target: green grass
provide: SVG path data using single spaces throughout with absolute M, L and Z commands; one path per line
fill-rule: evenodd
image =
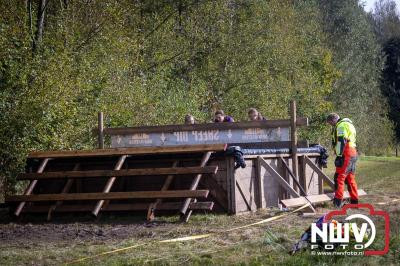
M 361 156 L 360 159 L 362 161 L 376 161 L 393 162 L 400 162 L 400 157 L 393 157 L 391 156 L 387 157 L 371 156 Z
M 179 217 L 160 217 L 160 221 L 167 223 L 166 227 L 145 228 L 134 237 L 120 241 L 116 239 L 103 241 L 99 240 L 39 243 L 33 243 L 28 240 L 26 245 L 4 245 L 0 243 L 0 265 L 58 265 L 75 259 L 98 254 L 104 252 L 133 245 L 144 243 L 145 245 L 125 251 L 84 261 L 74 265 L 224 265 L 395 265 L 399 265 L 400 257 L 400 239 L 399 234 L 400 202 L 377 207 L 391 213 L 391 246 L 389 254 L 384 256 L 364 257 L 321 256 L 311 255 L 309 250 L 291 257 L 289 253 L 293 244 L 298 241 L 302 233 L 315 219 L 292 214 L 280 220 L 227 233 L 223 233 L 207 238 L 193 241 L 170 243 L 157 243 L 157 241 L 170 238 L 214 232 L 218 233 L 226 229 L 255 222 L 280 212 L 276 210 L 263 210 L 253 214 L 237 216 L 230 216 L 219 214 L 193 215 L 188 224 L 177 223 Z M 400 197 L 400 160 L 392 158 L 386 159 L 375 157 L 363 157 L 359 160 L 356 178 L 360 188 L 365 189 L 369 195 L 362 198 L 362 202 L 374 203 Z M 334 166 L 330 165 L 326 171 L 329 175 L 333 174 Z
M 374 194 L 395 195 L 399 195 L 400 189 L 399 187 L 400 183 L 400 157 L 386 157 L 366 156 L 362 156 L 357 163 L 356 175 L 356 179 L 359 187 L 369 192 L 370 190 Z M 331 160 L 326 173 L 331 177 L 333 177 L 334 171 L 334 166 Z

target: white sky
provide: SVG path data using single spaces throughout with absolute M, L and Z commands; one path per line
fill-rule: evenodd
M 359 0 L 360 3 L 365 3 L 364 9 L 368 12 L 374 9 L 374 4 L 376 0 Z M 400 12 L 400 0 L 395 0 L 398 11 Z

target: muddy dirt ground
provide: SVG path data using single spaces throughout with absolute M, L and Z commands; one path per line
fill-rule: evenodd
M 25 216 L 21 219 L 16 219 L 10 215 L 6 209 L 0 209 L 0 241 L 2 246 L 13 246 L 24 245 L 28 243 L 42 244 L 49 243 L 53 243 L 88 242 L 122 240 L 134 237 L 153 237 L 160 230 L 164 231 L 173 228 L 175 223 L 171 222 L 160 221 L 148 224 L 141 216 L 130 216 L 124 215 L 116 217 L 111 215 L 104 215 L 97 221 L 91 217 L 83 215 L 77 216 L 62 216 L 56 217 L 50 222 L 45 222 L 46 218 L 44 214 Z
M 94 243 L 99 242 L 112 242 L 135 238 L 155 238 L 182 227 L 193 229 L 190 225 L 180 224 L 178 216 L 160 216 L 154 223 L 147 223 L 143 213 L 134 213 L 130 214 L 122 213 L 103 213 L 100 217 L 96 219 L 89 215 L 82 214 L 76 215 L 64 215 L 59 214 L 53 217 L 50 222 L 46 222 L 46 214 L 24 215 L 18 219 L 9 214 L 7 208 L 0 208 L 0 240 L 1 246 L 11 246 L 26 245 L 27 243 L 36 244 L 44 244 L 48 243 L 59 244 L 86 242 Z M 230 216 L 232 222 L 244 223 L 244 220 L 249 220 L 248 222 L 263 218 L 264 214 L 260 213 L 253 213 L 252 215 Z M 392 197 L 369 195 L 363 199 L 367 199 L 371 202 L 392 201 Z M 397 213 L 398 209 L 397 204 L 390 204 L 386 206 L 378 206 L 392 214 Z M 320 205 L 317 210 L 320 213 L 326 213 L 330 209 Z M 313 221 L 316 217 L 302 217 L 308 221 Z M 268 212 L 269 215 L 273 215 L 273 213 Z M 295 216 L 291 219 L 296 219 Z M 392 221 L 397 225 L 397 222 Z

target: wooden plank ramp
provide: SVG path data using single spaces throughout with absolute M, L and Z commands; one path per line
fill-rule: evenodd
M 218 166 L 208 166 L 204 167 L 196 167 L 164 168 L 149 168 L 139 169 L 117 170 L 101 170 L 79 171 L 70 171 L 35 173 L 26 173 L 20 174 L 17 178 L 17 180 L 29 180 L 52 179 L 59 179 L 68 178 L 75 179 L 79 178 L 100 177 L 104 177 L 113 176 L 117 177 L 128 176 L 146 176 L 169 175 L 176 175 L 199 174 L 216 174 L 218 170 Z
M 14 212 L 17 217 L 20 213 L 39 212 L 47 212 L 47 220 L 50 220 L 52 212 L 75 212 L 90 211 L 96 217 L 103 211 L 128 211 L 147 210 L 150 217 L 154 218 L 154 210 L 178 211 L 184 221 L 188 220 L 193 210 L 212 210 L 215 202 L 203 200 L 208 197 L 210 190 L 221 205 L 226 201 L 226 195 L 217 192 L 220 187 L 212 187 L 218 182 L 214 179 L 218 171 L 218 166 L 208 166 L 207 164 L 212 154 L 226 150 L 227 144 L 204 144 L 200 145 L 190 145 L 151 147 L 121 148 L 66 151 L 40 151 L 31 153 L 28 158 L 34 167 L 29 168 L 31 172 L 21 173 L 16 180 L 29 180 L 30 184 L 23 195 L 9 195 L 4 199 L 12 206 L 17 206 Z M 197 189 L 203 176 L 203 183 L 203 188 Z M 184 161 L 180 161 L 183 156 L 188 158 Z M 169 160 L 173 160 L 173 165 L 169 164 Z
M 65 201 L 98 200 L 105 200 L 128 199 L 144 199 L 171 198 L 186 198 L 190 197 L 193 198 L 200 197 L 207 198 L 209 191 L 207 190 L 171 190 L 167 191 L 145 191 L 123 192 L 94 193 L 80 193 L 58 194 L 47 194 L 25 195 L 6 196 L 6 201 L 11 202 L 29 202 L 52 201 Z
M 334 197 L 334 193 L 326 193 L 328 194 L 312 195 L 307 196 L 307 197 L 309 201 L 308 202 L 304 197 L 300 197 L 294 198 L 281 200 L 281 202 L 285 207 L 289 208 L 293 208 L 302 206 L 305 204 L 309 203 L 310 200 L 313 204 L 318 203 L 320 203 L 332 201 Z M 364 196 L 368 194 L 363 190 L 358 188 L 358 192 L 359 196 Z M 350 197 L 349 193 L 345 190 L 344 197 L 344 198 L 348 198 Z
M 120 203 L 116 204 L 111 204 L 103 207 L 102 211 L 110 212 L 117 211 L 147 211 L 149 204 L 147 203 L 133 203 L 129 204 L 125 203 Z M 94 206 L 93 204 L 82 204 L 78 205 L 61 205 L 56 208 L 53 212 L 59 213 L 76 212 L 88 212 L 93 210 Z M 179 210 L 182 205 L 182 202 L 162 202 L 157 204 L 157 210 L 167 211 L 172 210 Z M 205 201 L 203 202 L 190 203 L 188 209 L 193 210 L 212 210 L 214 206 L 214 202 Z M 46 213 L 49 207 L 50 206 L 32 206 L 23 210 L 23 213 Z

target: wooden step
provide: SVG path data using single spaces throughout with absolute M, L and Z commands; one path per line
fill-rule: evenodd
M 309 203 L 304 197 L 299 197 L 297 198 L 296 198 L 281 200 L 281 202 L 284 206 L 288 208 L 299 207 Z M 313 203 L 318 203 L 327 202 L 333 200 L 334 196 L 334 193 L 329 193 L 327 194 L 311 195 L 306 197 Z M 358 195 L 360 196 L 364 196 L 368 194 L 363 190 L 361 189 L 358 189 Z M 349 194 L 346 190 L 344 193 L 344 198 L 349 198 L 350 196 Z
M 28 158 L 57 158 L 80 157 L 112 156 L 129 155 L 163 154 L 167 154 L 172 153 L 176 154 L 183 153 L 197 153 L 211 151 L 224 151 L 228 145 L 225 144 L 205 144 L 201 145 L 192 145 L 170 146 L 146 147 L 118 148 L 103 149 L 85 150 L 75 150 L 53 151 L 36 151 L 29 154 Z
M 142 211 L 148 209 L 149 203 L 143 203 L 121 204 L 111 204 L 112 203 L 102 208 L 102 211 Z M 62 205 L 57 207 L 53 212 L 88 212 L 93 211 L 94 205 L 86 204 L 84 205 Z M 215 202 L 193 202 L 189 204 L 189 209 L 194 210 L 212 210 Z M 157 205 L 157 210 L 179 210 L 183 203 L 181 202 L 162 202 Z M 47 213 L 51 205 L 43 206 L 31 206 L 23 210 L 24 213 Z
M 80 178 L 99 177 L 105 177 L 138 176 L 148 176 L 171 175 L 176 175 L 199 174 L 216 174 L 218 170 L 218 166 L 207 166 L 203 167 L 191 167 L 169 168 L 150 168 L 140 169 L 118 170 L 99 170 L 77 171 L 44 172 L 42 173 L 23 173 L 18 176 L 17 180 L 30 180 L 53 179 L 72 178 L 76 179 Z
M 209 190 L 172 190 L 168 191 L 146 191 L 124 192 L 93 193 L 81 193 L 59 194 L 40 194 L 22 195 L 6 196 L 5 201 L 8 202 L 28 202 L 51 201 L 66 201 L 89 200 L 106 200 L 129 199 L 139 199 L 137 198 L 146 199 L 169 198 L 205 198 L 209 195 Z

